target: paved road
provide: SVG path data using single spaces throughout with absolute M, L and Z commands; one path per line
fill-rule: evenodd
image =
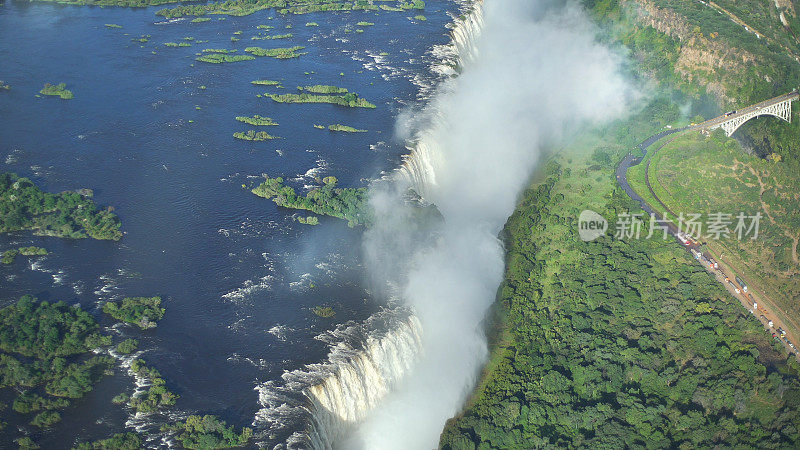
M 702 252 L 702 243 L 690 240 L 686 242 L 678 237 L 679 229 L 673 222 L 667 222 L 668 233 L 672 236 L 710 272 L 714 274 L 717 280 L 736 298 L 740 301 L 745 308 L 756 316 L 773 336 L 782 343 L 790 354 L 794 354 L 800 361 L 800 356 L 795 349 L 789 346 L 787 341 L 776 335 L 776 330 L 780 327 L 787 332 L 787 338 L 794 343 L 798 343 L 797 336 L 778 318 L 764 307 L 768 302 L 773 309 L 773 304 L 754 292 L 744 293 L 737 286 L 733 284 L 736 274 L 721 258 L 715 258 L 707 252 Z M 655 153 L 673 140 L 676 136 L 664 142 L 653 150 L 649 150 L 650 146 L 669 135 L 680 132 L 701 129 L 707 127 L 709 123 L 719 119 L 727 120 L 731 117 L 721 116 L 715 119 L 698 124 L 676 129 L 667 130 L 651 136 L 636 147 L 642 150 L 643 156 L 635 156 L 631 153 L 625 156 L 616 168 L 616 177 L 623 190 L 649 214 L 654 216 L 658 219 L 663 219 L 663 215 L 659 213 L 631 188 L 627 178 L 627 169 L 640 164 L 649 151 Z M 655 193 L 650 184 L 648 175 L 651 158 L 647 161 L 646 174 L 646 184 L 651 194 L 665 211 L 674 217 L 676 216 L 661 200 Z M 785 100 L 787 96 L 798 96 L 796 91 L 759 104 Z M 770 321 L 774 322 L 772 328 L 768 325 Z M 746 113 L 748 108 L 741 113 Z
M 640 204 L 641 208 L 649 214 L 659 216 L 646 202 L 645 200 L 632 189 L 627 179 L 627 170 L 631 167 L 637 165 L 642 161 L 643 157 L 647 155 L 648 148 L 657 141 L 666 136 L 693 128 L 691 125 L 686 127 L 666 130 L 649 137 L 644 141 L 635 147 L 641 149 L 643 156 L 635 156 L 631 153 L 625 156 L 616 169 L 616 177 L 622 188 L 632 199 Z

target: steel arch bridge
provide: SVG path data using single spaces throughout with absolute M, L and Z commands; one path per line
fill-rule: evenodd
M 787 122 L 791 123 L 791 103 L 799 99 L 800 95 L 796 89 L 795 91 L 752 105 L 740 110 L 730 112 L 723 115 L 700 124 L 699 127 L 709 131 L 718 128 L 722 128 L 725 132 L 727 136 L 731 136 L 739 127 L 751 119 L 756 117 L 768 115 L 777 117 Z

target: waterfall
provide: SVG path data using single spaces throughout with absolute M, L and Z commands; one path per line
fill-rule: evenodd
M 483 15 L 482 2 L 479 2 L 471 7 L 471 11 L 460 20 L 456 22 L 452 32 L 452 44 L 455 48 L 458 56 L 458 66 L 461 67 L 466 62 L 476 60 L 478 53 L 475 43 L 480 33 L 483 26 Z
M 284 373 L 280 382 L 267 382 L 257 387 L 262 408 L 257 414 L 254 423 L 257 429 L 264 429 L 258 436 L 264 445 L 282 441 L 286 444 L 277 444 L 276 448 L 300 448 L 331 449 L 336 441 L 354 424 L 360 421 L 412 367 L 420 348 L 422 330 L 419 320 L 406 308 L 382 310 L 361 323 L 349 322 L 316 337 L 331 348 L 326 362 L 308 365 L 301 369 Z
M 419 137 L 415 146 L 411 148 L 411 152 L 403 157 L 403 162 L 396 172 L 396 176 L 400 182 L 407 184 L 409 188 L 413 189 L 420 197 L 425 198 L 429 195 L 428 190 L 436 185 L 436 169 L 442 163 L 436 150 L 438 147 L 433 139 L 431 135 L 423 135 Z
M 475 2 L 459 17 L 454 19 L 452 27 L 450 43 L 433 51 L 439 58 L 439 64 L 432 70 L 442 75 L 452 77 L 457 75 L 462 67 L 477 58 L 478 52 L 475 43 L 481 32 L 483 24 L 483 15 L 482 2 Z M 439 147 L 431 133 L 416 136 L 414 144 L 408 148 L 410 153 L 404 156 L 401 166 L 397 169 L 394 175 L 395 180 L 405 184 L 424 198 L 436 184 L 436 169 L 443 163 L 437 151 Z M 427 112 L 432 115 L 431 120 L 435 123 L 441 121 L 435 112 Z M 435 129 L 435 127 L 429 127 L 425 129 Z
M 363 348 L 355 351 L 336 366 L 337 371 L 322 382 L 306 389 L 306 395 L 312 402 L 314 413 L 315 448 L 330 448 L 346 429 L 347 425 L 359 422 L 388 393 L 390 389 L 411 367 L 420 349 L 421 337 L 421 324 L 415 316 L 409 314 L 405 321 L 379 338 L 368 338 Z
M 364 420 L 373 409 L 412 368 L 421 351 L 422 324 L 409 308 L 399 307 L 380 311 L 361 323 L 347 323 L 316 338 L 329 344 L 330 350 L 327 362 L 308 365 L 301 369 L 284 373 L 280 380 L 266 382 L 256 387 L 262 408 L 257 413 L 253 423 L 260 446 L 271 446 L 277 449 L 330 449 L 355 425 Z M 453 19 L 450 43 L 433 49 L 438 62 L 431 70 L 439 76 L 439 81 L 458 75 L 462 66 L 477 58 L 477 49 L 474 44 L 483 24 L 482 0 L 463 2 L 462 15 Z M 408 155 L 404 157 L 401 165 L 389 179 L 414 189 L 423 199 L 436 184 L 436 170 L 442 163 L 438 150 L 439 146 L 432 134 L 421 134 L 416 137 Z M 441 120 L 433 111 L 431 120 L 437 122 Z

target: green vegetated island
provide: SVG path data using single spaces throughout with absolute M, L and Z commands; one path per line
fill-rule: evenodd
M 332 124 L 327 127 L 329 131 L 343 132 L 354 133 L 360 133 L 367 132 L 367 130 L 354 128 L 354 127 L 338 124 Z
M 8 265 L 13 264 L 17 256 L 21 255 L 30 257 L 31 256 L 44 256 L 49 254 L 47 250 L 44 248 L 32 246 L 27 247 L 20 247 L 16 249 L 12 249 L 2 252 L 0 259 L 0 263 Z
M 348 93 L 348 89 L 335 86 L 331 85 L 311 85 L 309 86 L 303 86 L 305 87 L 298 86 L 297 89 L 301 91 L 304 91 L 317 94 L 344 94 Z
M 598 212 L 613 225 L 622 213 L 644 212 L 618 186 L 614 173 L 617 164 L 635 145 L 668 126 L 687 124 L 675 99 L 709 95 L 724 112 L 790 91 L 800 84 L 800 67 L 792 60 L 800 51 L 800 24 L 794 11 L 755 1 L 679 2 L 668 0 L 583 1 L 609 40 L 623 43 L 634 56 L 636 77 L 645 82 L 658 84 L 657 97 L 642 112 L 600 130 L 587 131 L 548 162 L 526 191 L 502 232 L 507 263 L 492 320 L 491 357 L 465 409 L 447 423 L 439 441 L 441 449 L 516 448 L 751 448 L 755 447 L 796 448 L 800 443 L 800 366 L 733 297 L 676 242 L 657 239 L 618 239 L 610 234 L 588 243 L 577 237 L 577 217 L 584 208 Z M 758 118 L 742 126 L 735 134 L 753 153 L 721 136 L 702 137 L 695 134 L 679 138 L 655 156 L 651 170 L 656 172 L 659 192 L 667 191 L 679 203 L 707 210 L 737 206 L 774 209 L 775 223 L 766 224 L 766 241 L 754 247 L 731 247 L 730 252 L 744 259 L 757 254 L 759 245 L 770 250 L 749 262 L 767 282 L 790 293 L 795 282 L 779 277 L 782 268 L 791 274 L 791 235 L 799 228 L 790 209 L 796 200 L 800 138 L 795 110 L 791 126 L 774 118 Z M 775 258 L 759 269 L 760 261 Z
M 347 11 L 363 10 L 370 11 L 382 10 L 387 11 L 397 11 L 420 10 L 426 8 L 423 0 L 412 0 L 382 1 L 380 5 L 362 0 L 335 2 L 327 0 L 232 0 L 224 2 L 214 2 L 206 4 L 197 4 L 181 5 L 176 7 L 159 10 L 157 14 L 166 18 L 173 18 L 187 16 L 201 16 L 207 14 L 225 14 L 237 16 L 248 15 L 261 10 L 275 8 L 281 14 L 304 14 L 316 12 Z M 126 0 L 130 1 L 142 1 L 140 0 Z
M 63 99 L 68 100 L 74 98 L 73 94 L 70 90 L 66 89 L 66 83 L 61 83 L 54 85 L 47 82 L 41 90 L 40 89 L 40 94 L 48 96 L 57 96 Z
M 335 316 L 335 312 L 332 307 L 328 306 L 317 306 L 311 309 L 312 312 L 319 317 L 324 318 L 330 318 Z
M 252 437 L 253 432 L 251 428 L 245 427 L 238 433 L 233 426 L 229 426 L 223 421 L 214 416 L 208 415 L 203 416 L 191 415 L 184 420 L 170 425 L 164 425 L 161 430 L 173 433 L 185 449 L 208 449 L 242 447 L 246 446 Z
M 313 86 L 297 87 L 302 92 L 299 94 L 263 94 L 274 101 L 282 103 L 328 103 L 341 106 L 352 107 L 359 107 L 373 109 L 377 106 L 360 97 L 356 93 L 350 92 L 347 89 L 329 85 L 315 85 Z
M 334 217 L 347 220 L 349 226 L 366 225 L 371 222 L 371 215 L 366 205 L 367 188 L 336 188 L 338 181 L 335 177 L 324 177 L 322 186 L 311 190 L 306 196 L 298 196 L 292 187 L 285 185 L 283 178 L 279 177 L 274 178 L 266 177 L 265 181 L 253 188 L 251 192 L 261 197 L 273 200 L 277 205 L 293 209 L 306 210 L 322 215 Z
M 204 49 L 203 52 L 195 59 L 198 61 L 216 64 L 237 62 L 246 61 L 257 59 L 254 56 L 233 54 L 237 50 L 217 49 Z
M 280 137 L 274 136 L 264 131 L 248 130 L 245 132 L 235 132 L 233 135 L 234 138 L 242 140 L 253 141 L 264 141 L 277 139 L 281 139 Z
M 103 305 L 103 312 L 122 322 L 134 324 L 143 329 L 155 328 L 157 323 L 163 317 L 165 310 L 161 305 L 161 298 L 157 296 L 155 297 L 129 297 L 125 298 L 120 302 L 108 302 Z
M 61 420 L 65 410 L 86 396 L 102 378 L 113 374 L 117 366 L 116 359 L 102 354 L 112 348 L 121 354 L 129 354 L 137 350 L 138 342 L 134 339 L 126 339 L 113 346 L 112 337 L 104 334 L 94 318 L 78 306 L 70 306 L 62 302 L 41 302 L 30 296 L 23 296 L 15 303 L 0 310 L 0 391 L 14 401 L 0 410 L 0 426 L 5 427 L 12 421 L 22 434 L 14 440 L 23 448 L 38 448 L 34 438 L 39 434 L 38 430 L 56 426 Z M 224 448 L 247 445 L 252 435 L 252 430 L 245 428 L 238 432 L 214 416 L 190 416 L 186 420 L 164 425 L 164 430 L 173 434 L 188 448 Z M 114 397 L 113 403 L 126 404 L 139 413 L 149 413 L 174 405 L 178 396 L 170 391 L 160 373 L 140 359 L 131 361 L 130 371 L 147 382 L 146 389 L 131 395 L 124 392 Z M 104 307 L 104 311 L 121 321 L 132 322 L 146 329 L 163 315 L 159 297 L 123 299 L 113 310 Z M 143 439 L 137 433 L 125 432 L 98 441 L 77 443 L 75 449 L 140 449 Z
M 142 448 L 143 444 L 142 438 L 137 434 L 133 432 L 116 433 L 112 437 L 90 442 L 81 442 L 74 446 L 75 450 L 133 450 Z M 22 444 L 20 444 L 20 448 L 24 448 Z M 30 448 L 39 448 L 31 446 Z M 36 444 L 31 441 L 31 444 Z
M 270 199 L 278 205 L 290 209 L 310 211 L 321 216 L 328 216 L 346 220 L 350 227 L 362 226 L 369 227 L 373 221 L 373 212 L 368 200 L 368 188 L 337 188 L 338 179 L 331 175 L 317 181 L 322 185 L 310 190 L 305 196 L 297 195 L 292 186 L 287 186 L 281 177 L 272 178 L 265 175 L 265 181 L 252 188 L 251 192 L 261 197 Z M 441 222 L 443 218 L 435 205 L 417 201 L 409 201 L 401 205 L 397 205 L 399 215 L 407 226 L 416 233 L 419 240 L 432 236 L 430 227 Z M 311 225 L 320 224 L 317 216 L 296 217 L 299 223 Z M 408 198 L 418 199 L 418 195 L 409 189 Z
M 232 135 L 237 139 L 251 141 L 264 141 L 276 139 L 280 139 L 279 137 L 271 135 L 264 131 L 248 130 L 243 132 L 236 132 Z M 251 117 L 245 116 L 237 116 L 235 120 L 254 126 L 276 126 L 279 124 L 270 118 L 257 115 Z
M 116 352 L 123 355 L 132 353 L 138 349 L 138 341 L 132 338 L 128 338 L 118 344 L 115 349 Z
M 245 116 L 237 116 L 236 119 L 237 121 L 245 123 L 256 126 L 276 126 L 279 124 L 271 118 L 258 115 L 255 115 L 251 117 Z
M 278 81 L 272 80 L 255 80 L 250 83 L 254 85 L 273 86 L 279 86 L 282 84 Z
M 2 173 L 0 177 L 0 233 L 27 230 L 32 230 L 35 234 L 71 238 L 91 238 L 105 240 L 119 240 L 122 236 L 119 219 L 111 212 L 112 208 L 98 209 L 89 196 L 92 191 L 72 192 L 64 192 L 57 194 L 43 192 L 29 179 L 20 177 L 12 173 Z
M 270 57 L 278 59 L 287 59 L 296 58 L 306 53 L 301 51 L 306 47 L 302 46 L 297 46 L 282 48 L 271 48 L 267 49 L 255 46 L 245 47 L 245 52 L 249 53 L 252 55 L 260 57 Z
M 140 392 L 136 395 L 128 397 L 128 405 L 140 413 L 152 413 L 163 407 L 171 406 L 175 404 L 179 396 L 170 391 L 166 386 L 166 382 L 162 377 L 159 371 L 154 368 L 147 366 L 145 362 L 141 359 L 136 359 L 131 362 L 130 371 L 138 377 L 143 378 L 148 384 L 148 388 Z
M 148 34 L 144 35 L 140 35 L 140 37 L 136 38 L 131 38 L 132 42 L 137 42 L 141 44 L 149 42 L 152 36 Z
M 113 370 L 114 362 L 112 357 L 92 354 L 92 349 L 110 347 L 111 337 L 102 334 L 96 321 L 87 313 L 79 308 L 69 306 L 62 302 L 38 302 L 30 296 L 24 296 L 15 303 L 0 310 L 0 388 L 14 400 L 10 408 L 3 411 L 2 416 L 23 424 L 29 424 L 36 428 L 48 428 L 61 420 L 61 411 L 88 393 L 99 380 Z

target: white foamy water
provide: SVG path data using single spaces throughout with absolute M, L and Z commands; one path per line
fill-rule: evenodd
M 276 448 L 305 448 L 330 449 L 353 425 L 362 420 L 412 367 L 420 348 L 422 330 L 419 320 L 406 309 L 386 309 L 375 314 L 362 323 L 349 322 L 315 337 L 329 345 L 330 351 L 326 362 L 308 365 L 300 369 L 284 373 L 280 381 L 261 384 L 256 388 L 262 408 L 255 417 L 254 424 L 260 430 L 259 438 L 265 440 L 284 440 Z
M 462 66 L 475 60 L 479 54 L 475 42 L 480 35 L 483 24 L 483 10 L 480 6 L 470 7 L 470 13 L 455 21 L 451 33 L 452 39 L 449 44 L 434 46 L 433 53 L 437 58 L 437 63 L 432 65 L 434 72 L 446 76 L 455 76 Z M 436 185 L 436 171 L 445 163 L 439 150 L 439 145 L 433 132 L 429 131 L 423 133 L 418 136 L 413 146 L 409 147 L 410 152 L 403 157 L 403 162 L 394 175 L 395 179 L 409 185 L 421 196 L 425 198 L 428 191 Z M 430 119 L 434 122 L 427 130 L 435 130 L 441 127 L 445 119 L 436 111 L 431 114 Z M 417 81 L 424 92 L 430 91 L 436 86 Z
M 275 337 L 279 340 L 284 342 L 287 340 L 288 334 L 294 332 L 295 330 L 285 325 L 276 325 L 266 331 Z
M 227 293 L 222 295 L 223 299 L 231 301 L 240 301 L 246 299 L 252 298 L 253 295 L 260 292 L 269 291 L 275 280 L 274 275 L 265 275 L 265 276 L 252 280 L 245 280 L 241 287 L 239 287 Z

